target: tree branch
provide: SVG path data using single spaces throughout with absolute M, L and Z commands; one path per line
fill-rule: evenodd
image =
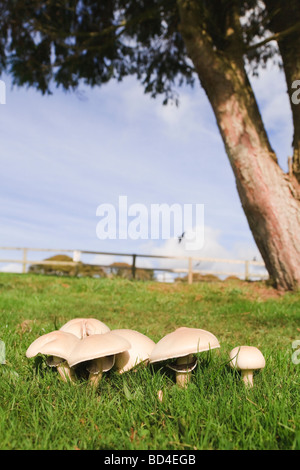
M 257 43 L 250 46 L 246 47 L 246 51 L 250 51 L 258 48 L 274 40 L 279 41 L 280 39 L 285 37 L 292 33 L 297 31 L 300 30 L 300 22 L 296 22 L 292 27 L 288 28 L 282 32 L 276 33 L 261 41 Z

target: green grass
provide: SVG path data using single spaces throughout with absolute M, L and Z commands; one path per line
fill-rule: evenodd
M 279 296 L 273 289 L 261 284 L 225 282 L 168 285 L 152 282 L 133 282 L 125 280 L 60 278 L 29 275 L 0 274 L 0 338 L 6 345 L 6 364 L 0 366 L 0 449 L 96 449 L 125 450 L 148 449 L 152 450 L 235 449 L 300 449 L 300 365 L 292 362 L 292 342 L 300 337 L 300 293 L 289 293 Z M 105 374 L 97 390 L 93 391 L 83 379 L 74 385 L 62 383 L 56 372 L 46 366 L 43 358 L 27 359 L 25 353 L 29 345 L 39 336 L 58 328 L 73 317 L 94 317 L 104 322 L 111 328 L 131 328 L 147 335 L 156 342 L 166 334 L 181 326 L 202 328 L 212 332 L 220 340 L 221 348 L 203 356 L 194 372 L 192 382 L 185 391 L 175 385 L 173 372 L 161 364 L 120 375 L 113 370 Z M 260 347 L 266 359 L 266 368 L 254 376 L 254 388 L 246 391 L 238 373 L 228 367 L 228 353 L 234 347 L 243 343 Z M 164 399 L 162 403 L 157 399 L 157 390 L 164 390 Z

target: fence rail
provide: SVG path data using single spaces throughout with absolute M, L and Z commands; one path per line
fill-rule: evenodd
M 28 265 L 46 265 L 69 266 L 78 267 L 82 261 L 82 255 L 101 255 L 123 257 L 132 257 L 132 264 L 127 266 L 125 265 L 120 266 L 121 269 L 130 269 L 132 273 L 132 277 L 135 278 L 137 269 L 148 271 L 152 271 L 187 274 L 188 283 L 192 284 L 194 274 L 206 275 L 209 274 L 221 276 L 241 276 L 241 272 L 200 269 L 197 270 L 193 265 L 194 262 L 215 263 L 220 263 L 244 266 L 243 275 L 244 280 L 250 280 L 254 278 L 259 279 L 265 279 L 269 277 L 267 273 L 250 272 L 250 266 L 256 266 L 266 268 L 263 262 L 257 261 L 203 257 L 180 256 L 158 255 L 124 253 L 108 252 L 104 252 L 85 250 L 60 249 L 46 248 L 10 247 L 0 247 L 0 251 L 22 251 L 21 259 L 0 259 L 0 263 L 11 263 L 22 264 L 22 273 L 26 273 L 26 269 Z M 155 267 L 137 267 L 137 258 L 145 258 L 162 259 L 186 261 L 186 267 L 173 268 Z M 27 257 L 29 252 L 72 253 L 72 261 L 46 260 L 31 260 Z M 86 265 L 109 269 L 118 267 L 113 265 L 93 263 L 95 264 L 83 263 Z

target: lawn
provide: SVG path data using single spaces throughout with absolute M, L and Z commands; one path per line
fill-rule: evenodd
M 0 366 L 0 449 L 99 449 L 122 450 L 277 449 L 300 449 L 300 363 L 292 348 L 292 342 L 300 338 L 300 293 L 280 294 L 263 283 L 229 282 L 211 282 L 188 285 L 183 283 L 171 284 L 113 279 L 61 278 L 48 276 L 7 274 L 1 273 L 0 278 L 0 339 L 5 343 L 6 363 Z M 93 390 L 83 379 L 74 385 L 62 382 L 56 371 L 47 367 L 43 358 L 27 359 L 25 353 L 29 345 L 39 336 L 58 328 L 73 317 L 94 317 L 106 323 L 111 329 L 128 328 L 140 331 L 156 342 L 166 334 L 181 326 L 201 328 L 212 332 L 219 340 L 222 348 L 201 355 L 188 388 L 183 390 L 175 385 L 174 372 L 160 364 L 119 375 L 113 369 L 104 375 L 97 390 Z M 254 376 L 254 388 L 246 390 L 238 374 L 228 367 L 228 353 L 233 347 L 246 344 L 256 346 L 264 353 L 267 367 Z M 163 390 L 163 402 L 157 399 L 157 390 Z

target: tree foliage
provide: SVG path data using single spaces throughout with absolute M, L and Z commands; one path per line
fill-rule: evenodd
M 186 53 L 184 42 L 180 33 L 180 19 L 176 0 L 48 0 L 44 1 L 32 0 L 6 0 L 1 2 L 0 11 L 0 71 L 6 71 L 12 75 L 14 84 L 32 86 L 44 93 L 51 93 L 55 85 L 67 90 L 76 89 L 82 82 L 91 86 L 101 85 L 112 79 L 120 80 L 129 75 L 135 75 L 144 86 L 145 91 L 154 97 L 162 93 L 166 102 L 171 98 L 176 100 L 175 86 L 185 83 L 192 85 L 195 79 L 195 73 L 193 65 Z M 241 21 L 239 47 L 243 48 L 244 55 L 254 72 L 271 57 L 276 61 L 277 48 L 265 39 L 272 24 L 273 10 L 270 15 L 261 0 L 203 0 L 198 2 L 202 19 L 199 27 L 204 29 L 220 54 L 230 46 L 230 35 L 228 35 L 228 11 L 236 15 Z M 253 42 L 265 41 L 260 48 L 253 47 Z M 282 3 L 275 0 L 279 10 Z M 298 2 L 291 0 L 289 4 Z
M 28 271 L 29 273 L 49 275 L 64 276 L 94 277 L 106 277 L 106 273 L 101 267 L 96 265 L 79 262 L 75 265 L 72 258 L 66 255 L 55 255 L 51 257 L 44 260 L 48 264 L 42 264 L 38 262 L 30 265 Z

